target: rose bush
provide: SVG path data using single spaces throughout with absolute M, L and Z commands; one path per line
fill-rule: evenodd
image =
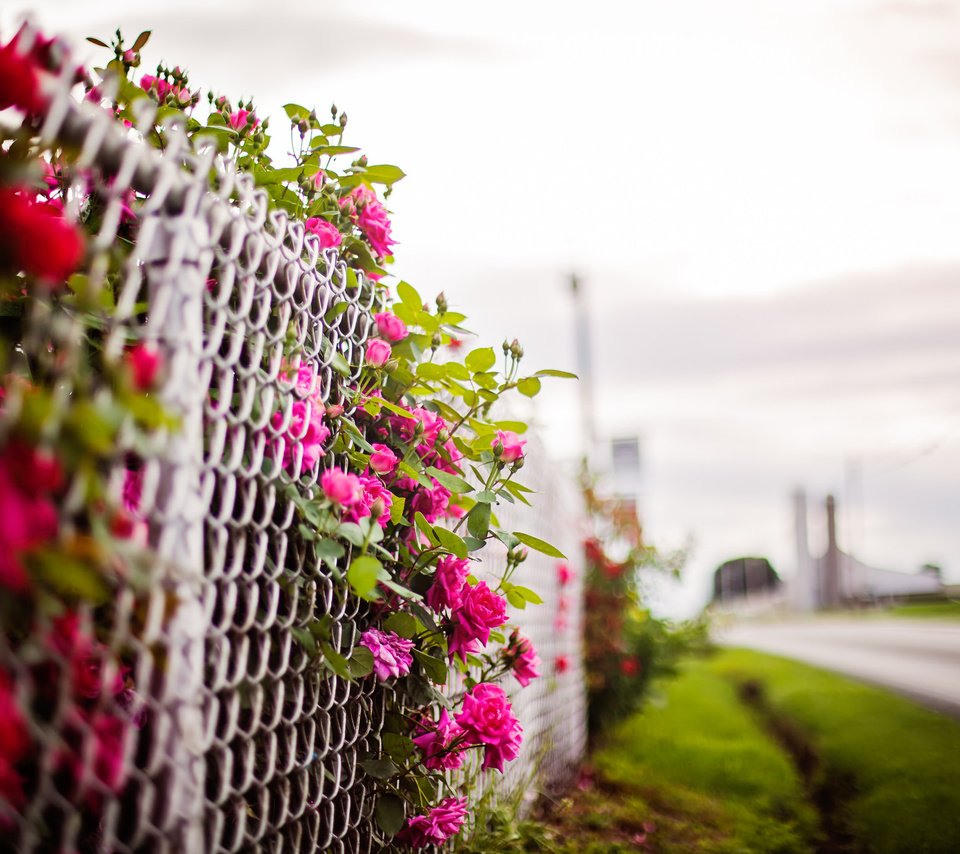
M 145 142 L 163 149 L 170 117 L 182 119 L 188 139 L 214 145 L 264 188 L 272 206 L 303 222 L 309 239 L 347 264 L 347 287 L 374 307 L 361 366 L 333 358 L 352 416 L 342 404 L 323 399 L 316 360 L 290 346 L 282 363 L 290 396 L 265 414 L 272 433 L 262 463 L 265 477 L 285 476 L 283 497 L 296 507 L 299 541 L 324 563 L 344 594 L 366 600 L 365 623 L 349 656 L 334 649 L 329 616 L 318 612 L 292 629 L 294 641 L 311 659 L 315 679 L 375 680 L 387 687 L 388 709 L 378 749 L 360 764 L 378 785 L 375 817 L 383 834 L 413 848 L 444 843 L 468 821 L 467 798 L 446 775 L 473 752 L 484 770 L 500 771 L 519 753 L 523 732 L 500 681 L 513 674 L 522 687 L 538 676 L 539 661 L 529 640 L 509 631 L 508 610 L 541 601 L 533 590 L 512 580 L 530 548 L 562 558 L 550 544 L 523 532 L 503 530 L 493 509 L 499 502 L 527 503 L 531 490 L 518 481 L 525 454 L 524 424 L 496 419 L 493 406 L 507 392 L 535 396 L 542 376 L 571 376 L 555 370 L 522 376 L 520 342 L 462 351 L 465 318 L 440 294 L 430 303 L 411 285 L 390 274 L 396 242 L 386 201 L 404 173 L 393 165 L 374 165 L 343 141 L 348 117 L 334 106 L 328 122 L 298 103 L 285 106 L 294 145 L 292 165 L 277 166 L 268 152 L 270 124 L 252 105 L 208 92 L 209 111 L 201 118 L 201 94 L 180 66 L 137 74 L 149 32 L 127 46 L 119 32 L 112 44 L 91 38 L 112 55 L 103 70 L 74 72 L 84 96 Z M 167 367 L 159 349 L 136 339 L 119 354 L 104 346 L 101 332 L 113 318 L 126 251 L 135 243 L 143 196 L 131 190 L 123 193 L 115 248 L 96 251 L 101 277 L 94 286 L 83 265 L 108 209 L 92 173 L 71 148 L 56 148 L 38 136 L 45 75 L 68 56 L 62 45 L 29 35 L 0 47 L 0 106 L 17 110 L 20 126 L 4 126 L 0 169 L 0 293 L 4 307 L 3 403 L 0 412 L 0 593 L 5 649 L 17 656 L 37 643 L 54 658 L 33 651 L 33 683 L 53 693 L 66 684 L 71 706 L 61 720 L 63 749 L 56 772 L 73 783 L 72 798 L 97 821 L 103 793 L 124 786 L 134 730 L 149 724 L 121 644 L 107 645 L 114 596 L 131 585 L 139 553 L 149 549 L 143 458 L 118 458 L 120 426 L 146 447 L 150 436 L 178 429 L 156 398 Z M 31 758 L 26 692 L 17 691 L 17 675 L 0 667 L 0 820 L 18 808 L 43 771 Z M 50 346 L 28 335 L 37 308 L 70 318 L 84 334 Z M 492 539 L 501 543 L 508 557 L 500 576 L 479 579 L 480 559 Z M 153 126 L 132 130 L 140 106 L 152 100 L 157 107 Z M 63 214 L 68 188 L 80 219 Z M 296 583 L 296 569 L 281 566 L 284 583 Z M 210 273 L 211 294 L 222 284 Z M 327 314 L 335 320 L 344 302 Z

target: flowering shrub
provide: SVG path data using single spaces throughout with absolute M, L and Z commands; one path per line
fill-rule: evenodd
M 635 506 L 625 501 L 600 497 L 592 480 L 584 474 L 583 487 L 586 508 L 592 520 L 593 534 L 585 540 L 584 644 L 588 699 L 588 726 L 591 737 L 638 709 L 653 676 L 671 673 L 680 655 L 703 646 L 706 638 L 705 627 L 698 622 L 676 626 L 652 616 L 643 601 L 643 573 L 651 571 L 677 575 L 684 559 L 683 553 L 664 555 L 645 542 Z M 558 564 L 557 579 L 561 587 L 570 583 L 572 572 L 567 564 Z M 555 668 L 562 670 L 559 659 Z
M 160 149 L 167 143 L 166 118 L 181 116 L 189 138 L 214 144 L 265 189 L 273 206 L 304 222 L 308 237 L 348 265 L 348 288 L 365 296 L 375 330 L 356 366 L 334 356 L 333 369 L 359 380 L 343 387 L 354 415 L 323 397 L 317 358 L 290 346 L 282 364 L 295 402 L 266 414 L 273 434 L 260 465 L 272 477 L 283 471 L 284 497 L 296 507 L 301 541 L 321 558 L 344 594 L 367 601 L 362 629 L 350 656 L 334 649 L 330 616 L 318 612 L 291 630 L 296 644 L 310 657 L 314 679 L 376 680 L 384 686 L 388 710 L 378 749 L 360 764 L 378 786 L 375 815 L 383 834 L 413 848 L 439 844 L 458 832 L 467 817 L 467 799 L 445 775 L 478 753 L 482 769 L 499 772 L 518 755 L 523 733 L 500 681 L 511 673 L 523 687 L 538 676 L 539 661 L 529 640 L 509 630 L 507 609 L 541 601 L 534 591 L 513 580 L 528 547 L 562 559 L 558 550 L 530 534 L 502 530 L 493 509 L 499 501 L 526 503 L 530 490 L 517 480 L 525 460 L 525 424 L 495 419 L 492 406 L 506 393 L 537 394 L 542 376 L 570 376 L 555 370 L 522 376 L 520 343 L 461 351 L 466 316 L 451 309 L 443 293 L 429 305 L 412 286 L 389 275 L 395 241 L 386 200 L 404 173 L 394 166 L 371 164 L 343 139 L 348 116 L 332 107 L 329 122 L 297 103 L 286 106 L 294 148 L 292 165 L 277 167 L 268 153 L 270 123 L 252 105 L 209 92 L 203 119 L 200 93 L 179 66 L 137 74 L 148 32 L 127 47 L 119 33 L 111 45 L 90 39 L 113 54 L 105 69 L 75 74 L 87 97 L 128 128 L 147 100 L 157 105 L 152 126 L 133 131 Z M 158 402 L 166 368 L 163 353 L 137 336 L 150 308 L 139 308 L 126 341 L 103 333 L 115 326 L 119 272 L 134 242 L 144 198 L 130 190 L 116 211 L 69 148 L 55 148 L 38 137 L 46 71 L 64 60 L 61 45 L 27 35 L 0 48 L 0 108 L 12 106 L 23 123 L 3 130 L 0 164 L 0 293 L 3 299 L 3 405 L 0 415 L 0 605 L 4 614 L 0 672 L 0 823 L 13 820 L 43 776 L 54 774 L 62 791 L 87 814 L 88 846 L 94 849 L 103 795 L 123 788 L 138 729 L 151 727 L 125 656 L 143 637 L 119 641 L 113 631 L 123 588 L 136 594 L 122 606 L 136 612 L 157 582 L 146 570 L 152 535 L 143 516 L 149 462 L 136 451 L 179 427 Z M 38 703 L 56 707 L 62 684 L 71 699 L 59 721 L 62 750 L 56 768 L 39 767 L 29 750 Z M 84 333 L 61 341 L 37 340 L 30 319 L 47 315 L 66 318 Z M 508 557 L 498 578 L 477 578 L 479 558 L 492 539 L 501 543 Z M 116 245 L 108 252 L 89 248 L 106 216 L 118 217 Z M 27 661 L 32 669 L 29 691 L 18 687 Z M 284 566 L 282 583 L 297 584 L 296 570 Z M 348 307 L 343 302 L 327 312 L 331 323 Z M 98 276 L 88 275 L 84 264 L 95 256 Z

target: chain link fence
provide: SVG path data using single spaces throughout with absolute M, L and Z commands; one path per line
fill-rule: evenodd
M 371 678 L 350 682 L 318 668 L 295 635 L 320 613 L 333 618 L 333 649 L 348 656 L 365 626 L 368 605 L 345 592 L 305 537 L 296 515 L 296 498 L 317 490 L 316 473 L 292 478 L 282 456 L 310 426 L 293 415 L 296 401 L 353 407 L 345 389 L 357 380 L 372 319 L 370 290 L 353 286 L 335 250 L 322 251 L 301 224 L 268 207 L 266 195 L 211 147 L 191 144 L 175 118 L 167 122 L 162 154 L 92 103 L 78 103 L 69 93 L 72 81 L 66 68 L 43 118 L 41 135 L 50 151 L 66 145 L 82 152 L 65 211 L 76 219 L 91 183 L 104 209 L 87 276 L 104 280 L 123 219 L 136 210 L 136 238 L 114 291 L 119 295 L 102 343 L 116 353 L 136 339 L 152 342 L 165 356 L 166 374 L 158 396 L 180 424 L 144 440 L 130 431 L 112 452 L 111 491 L 134 507 L 150 549 L 141 582 L 120 590 L 109 610 L 80 609 L 83 626 L 97 621 L 120 667 L 106 666 L 96 672 L 95 709 L 127 723 L 119 731 L 121 766 L 106 778 L 96 770 L 102 740 L 95 724 L 70 731 L 74 701 L 69 686 L 29 727 L 42 755 L 24 805 L 9 821 L 6 843 L 21 851 L 198 852 L 273 851 L 377 852 L 386 845 L 373 820 L 373 784 L 357 761 L 377 753 L 388 688 Z M 580 760 L 585 744 L 584 694 L 579 663 L 579 598 L 576 580 L 561 604 L 553 561 L 536 554 L 524 565 L 525 583 L 537 589 L 547 603 L 519 614 L 516 621 L 540 651 L 544 676 L 514 697 L 526 736 L 522 755 L 494 785 L 499 791 L 560 782 Z M 530 455 L 536 509 L 517 516 L 516 526 L 555 542 L 571 556 L 578 548 L 576 495 L 537 452 Z M 54 337 L 72 341 L 85 334 L 77 316 L 36 306 L 26 323 L 25 353 Z M 3 640 L 0 657 L 30 702 L 42 692 L 37 673 Z M 74 738 L 86 769 L 67 787 L 60 778 L 64 744 Z M 75 809 L 80 788 L 97 801 L 92 822 Z M 315 369 L 313 389 L 295 383 L 296 360 Z M 47 650 L 69 683 L 70 650 Z M 331 435 L 319 469 L 347 462 L 333 455 Z M 139 127 L 152 127 L 154 109 L 143 99 Z M 61 370 L 62 394 L 72 394 L 69 365 Z M 556 674 L 558 656 L 572 667 Z M 566 629 L 554 622 L 563 606 Z

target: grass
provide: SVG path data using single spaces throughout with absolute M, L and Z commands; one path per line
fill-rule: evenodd
M 811 740 L 829 773 L 851 777 L 855 788 L 848 805 L 852 832 L 866 850 L 880 854 L 960 851 L 960 723 L 924 709 L 900 697 L 797 662 L 746 650 L 725 650 L 708 665 L 713 674 L 735 680 L 755 680 L 763 685 L 769 709 L 794 721 Z
M 617 728 L 594 755 L 596 776 L 593 785 L 560 803 L 549 816 L 563 844 L 555 850 L 566 852 L 703 852 L 707 854 L 808 852 L 816 832 L 816 815 L 806 803 L 801 783 L 792 765 L 739 700 L 733 685 L 703 660 L 685 664 L 680 676 L 664 684 L 665 704 L 649 707 Z
M 960 600 L 948 600 L 936 602 L 906 604 L 892 607 L 881 612 L 884 615 L 903 617 L 960 620 Z

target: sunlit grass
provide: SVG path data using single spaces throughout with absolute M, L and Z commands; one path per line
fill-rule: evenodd
M 746 650 L 727 650 L 710 662 L 711 672 L 731 678 L 756 680 L 764 685 L 768 704 L 775 712 L 793 719 L 810 737 L 830 772 L 851 775 L 857 791 L 848 805 L 853 833 L 871 852 L 960 852 L 960 723 L 924 709 L 900 697 L 800 663 Z

